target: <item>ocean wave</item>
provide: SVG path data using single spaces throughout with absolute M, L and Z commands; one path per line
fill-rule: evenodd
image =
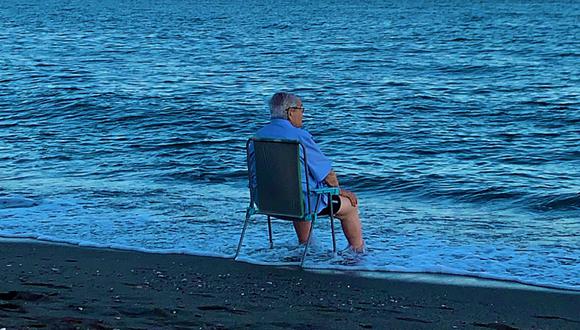
M 525 188 L 515 189 L 508 186 L 483 186 L 475 188 L 470 183 L 466 183 L 465 187 L 455 182 L 455 179 L 439 174 L 429 174 L 415 178 L 371 177 L 352 175 L 348 174 L 342 182 L 346 188 L 356 191 L 373 192 L 377 194 L 400 194 L 417 199 L 433 200 L 440 199 L 445 199 L 450 201 L 483 204 L 491 202 L 498 203 L 508 203 L 515 208 L 526 208 L 532 211 L 548 212 L 553 211 L 568 211 L 572 212 L 580 210 L 580 193 L 569 193 L 538 195 L 533 189 Z M 521 176 L 526 179 L 539 179 L 528 174 Z
M 211 173 L 202 171 L 194 170 L 188 171 L 181 171 L 168 174 L 166 176 L 172 179 L 181 181 L 196 182 L 224 183 L 234 180 L 238 183 L 240 179 L 248 179 L 248 174 L 246 170 L 232 170 L 227 172 L 217 173 Z
M 0 197 L 0 209 L 15 208 L 26 208 L 33 207 L 39 205 L 39 202 L 35 200 L 28 198 L 20 196 L 6 196 L 4 197 Z
M 541 211 L 575 211 L 580 210 L 580 192 L 578 193 L 565 193 L 561 194 L 537 195 L 530 197 L 530 203 L 534 209 Z

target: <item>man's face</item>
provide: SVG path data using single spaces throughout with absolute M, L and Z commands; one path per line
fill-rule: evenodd
M 301 128 L 303 124 L 303 118 L 304 108 L 303 108 L 301 100 L 297 101 L 297 106 L 288 109 L 288 114 L 289 120 L 293 126 L 298 127 L 296 128 Z

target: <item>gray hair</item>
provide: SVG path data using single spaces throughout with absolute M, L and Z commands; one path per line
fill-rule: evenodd
M 269 102 L 269 106 L 272 120 L 276 118 L 283 119 L 288 119 L 287 109 L 293 107 L 297 107 L 300 100 L 300 98 L 293 94 L 282 92 L 278 92 L 272 96 Z

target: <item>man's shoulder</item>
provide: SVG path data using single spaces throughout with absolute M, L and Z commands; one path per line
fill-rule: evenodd
M 301 141 L 302 142 L 308 141 L 308 142 L 313 140 L 312 136 L 309 132 L 304 129 L 295 127 L 294 127 L 287 129 L 287 134 L 291 136 L 293 138 Z
M 301 139 L 308 140 L 313 140 L 313 137 L 311 133 L 306 130 L 302 128 L 296 128 L 297 134 L 299 135 Z
M 268 125 L 270 124 L 266 125 L 257 130 L 254 134 L 254 136 L 259 137 L 265 133 L 263 132 L 267 132 L 268 130 Z
M 281 138 L 302 140 L 305 139 L 311 139 L 311 134 L 301 128 L 297 128 L 293 126 L 281 124 L 277 122 L 272 122 L 267 124 L 255 132 L 254 136 L 258 137 L 273 138 Z

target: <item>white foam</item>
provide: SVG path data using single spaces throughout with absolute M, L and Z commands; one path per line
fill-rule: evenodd
M 328 219 L 321 219 L 316 226 L 316 237 L 305 262 L 305 267 L 317 270 L 334 270 L 377 273 L 450 274 L 464 277 L 492 279 L 580 291 L 580 264 L 578 260 L 578 247 L 557 242 L 517 239 L 523 235 L 528 235 L 527 229 L 513 226 L 508 222 L 510 214 L 502 215 L 505 223 L 495 223 L 492 229 L 481 229 L 479 224 L 489 216 L 484 212 L 447 208 L 440 210 L 410 203 L 406 204 L 399 202 L 391 204 L 376 200 L 369 196 L 362 196 L 366 202 L 366 208 L 374 212 L 362 212 L 368 254 L 358 259 L 332 254 Z M 234 255 L 243 222 L 244 210 L 240 205 L 245 205 L 247 198 L 245 190 L 225 185 L 208 185 L 171 193 L 176 196 L 189 196 L 176 202 L 170 200 L 164 202 L 175 203 L 175 209 L 170 212 L 161 212 L 151 208 L 128 208 L 86 207 L 91 201 L 72 197 L 58 198 L 43 198 L 43 203 L 33 207 L 0 209 L 0 235 L 13 238 L 27 238 L 99 248 L 109 248 L 145 252 L 186 254 L 230 258 Z M 298 264 L 303 250 L 297 245 L 291 223 L 284 221 L 274 221 L 274 249 L 269 248 L 266 225 L 262 218 L 257 217 L 249 226 L 239 260 L 262 265 L 291 266 Z M 337 225 L 337 245 L 344 248 L 348 244 Z M 498 237 L 495 233 L 505 231 L 511 234 Z M 569 260 L 561 264 L 555 260 Z

